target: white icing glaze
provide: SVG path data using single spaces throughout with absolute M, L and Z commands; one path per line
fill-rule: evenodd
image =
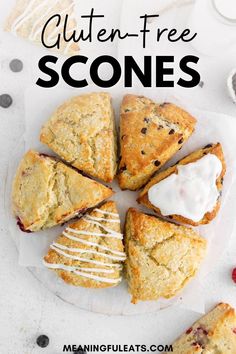
M 205 213 L 210 212 L 214 209 L 219 196 L 219 192 L 216 185 L 216 180 L 219 176 L 222 170 L 222 164 L 216 155 L 208 153 L 207 155 L 192 163 L 177 166 L 178 174 L 174 173 L 159 182 L 151 187 L 148 192 L 148 198 L 152 205 L 160 209 L 162 215 L 167 216 L 177 214 L 197 222 L 199 221 L 204 217 Z
M 84 220 L 89 223 L 98 226 L 108 233 L 109 233 L 115 237 L 121 239 L 123 239 L 123 235 L 122 234 L 111 229 L 106 227 L 100 223 L 96 221 L 92 221 L 94 220 L 93 217 L 84 216 L 83 219 Z
M 57 252 L 59 254 L 67 258 L 74 259 L 72 260 L 77 260 L 82 262 L 91 263 L 99 265 L 103 265 L 109 267 L 121 268 L 122 267 L 118 264 L 113 263 L 109 263 L 93 260 L 86 258 L 81 258 L 81 257 L 69 254 L 63 251 L 57 247 L 53 245 L 51 245 L 50 248 Z
M 123 256 L 117 256 L 109 255 L 105 253 L 99 252 L 95 250 L 87 249 L 74 248 L 68 247 L 58 243 L 53 243 L 53 247 L 54 246 L 63 250 L 66 250 L 70 252 L 79 253 L 96 254 L 101 256 L 104 257 L 111 259 L 121 261 L 123 261 L 127 258 Z
M 105 215 L 109 215 L 119 218 L 119 214 L 117 213 L 110 212 L 95 208 L 94 211 L 101 213 Z
M 62 264 L 51 264 L 44 261 L 45 262 L 43 262 L 46 267 L 53 269 L 59 269 L 64 270 L 75 273 L 76 274 L 83 277 L 92 279 L 98 281 L 108 283 L 115 284 L 121 281 L 123 279 L 119 278 L 115 278 L 115 279 L 97 276 L 93 274 L 91 274 L 77 270 L 75 270 L 80 268 L 66 266 Z
M 105 246 L 103 246 L 98 243 L 85 240 L 67 233 L 66 231 L 67 229 L 63 232 L 63 235 L 69 239 L 70 239 L 74 241 L 79 242 L 86 245 L 94 246 L 107 251 L 111 252 L 111 253 L 123 256 L 125 256 L 125 253 L 123 252 L 117 251 Z
M 48 0 L 41 0 L 39 4 L 34 7 L 36 0 L 27 1 L 29 2 L 22 14 L 16 18 L 11 27 L 12 33 L 16 35 L 18 29 L 28 21 L 31 17 L 42 9 L 46 10 L 40 13 L 43 13 L 39 15 L 37 20 L 32 27 L 29 37 L 30 40 L 36 40 L 38 35 L 39 37 L 43 29 L 50 13 L 53 9 L 55 7 L 55 14 L 59 13 L 58 12 L 55 6 L 60 0 L 51 0 L 51 3 L 49 7 Z M 48 42 L 54 43 L 57 38 L 58 34 L 62 30 L 64 25 L 64 21 L 61 21 L 59 26 L 55 26 L 54 30 L 50 34 L 47 39 Z M 70 13 L 71 9 L 73 9 L 74 5 L 74 0 L 65 8 L 59 14 L 62 16 Z M 67 29 L 66 33 L 68 34 L 76 30 L 77 26 L 76 25 L 71 28 Z M 65 47 L 64 52 L 65 53 L 67 52 L 71 44 L 72 43 L 68 42 Z M 70 19 L 75 18 L 74 11 L 70 15 Z
M 59 243 L 55 242 L 49 247 L 62 256 L 71 259 L 103 266 L 109 267 L 113 269 L 89 268 L 74 266 L 69 266 L 61 264 L 52 264 L 44 262 L 44 263 L 48 268 L 57 269 L 62 269 L 84 277 L 103 282 L 110 283 L 117 283 L 121 281 L 121 278 L 112 279 L 95 275 L 89 273 L 114 273 L 114 269 L 122 270 L 122 264 L 113 263 L 109 263 L 81 257 L 76 255 L 76 253 L 82 254 L 93 254 L 113 260 L 120 261 L 124 261 L 127 255 L 123 252 L 117 251 L 105 246 L 100 245 L 99 243 L 93 242 L 80 238 L 75 235 L 82 235 L 104 237 L 110 237 L 120 239 L 124 238 L 122 234 L 104 226 L 100 221 L 106 222 L 108 221 L 118 223 L 120 222 L 118 214 L 105 212 L 102 214 L 110 215 L 114 217 L 118 217 L 118 219 L 108 219 L 101 217 L 93 217 L 89 215 L 82 217 L 87 222 L 99 226 L 100 229 L 104 230 L 104 233 L 89 232 L 85 230 L 78 230 L 68 227 L 63 231 L 63 236 L 67 238 L 85 245 L 94 247 L 109 252 L 109 254 L 89 248 L 82 249 L 78 247 L 69 247 Z
M 115 272 L 116 271 L 112 269 L 96 268 L 90 268 L 75 266 L 69 266 L 64 264 L 54 263 L 49 263 L 44 260 L 43 259 L 43 264 L 47 267 L 53 269 L 60 269 L 71 272 L 75 270 L 80 270 L 86 272 L 98 273 L 111 274 Z
M 88 215 L 85 217 L 90 220 L 99 221 L 103 221 L 113 223 L 120 223 L 120 220 L 118 219 L 109 219 L 92 216 L 94 217 L 92 217 Z
M 67 230 L 74 233 L 79 235 L 90 236 L 95 236 L 102 237 L 113 238 L 113 237 L 118 239 L 122 239 L 124 237 L 119 237 L 115 235 L 111 234 L 100 233 L 94 232 L 90 232 L 82 230 L 78 230 L 74 229 L 68 227 Z

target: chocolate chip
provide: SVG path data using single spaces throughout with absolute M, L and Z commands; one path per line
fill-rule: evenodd
M 149 123 L 149 118 L 146 118 L 145 116 L 144 121 L 144 122 Z
M 172 129 L 169 131 L 169 135 L 171 135 L 175 133 L 175 131 L 176 130 Z
M 147 128 L 142 128 L 141 131 L 142 134 L 146 134 L 147 130 Z
M 119 172 L 122 172 L 126 170 L 126 166 L 122 166 L 124 167 L 120 167 Z
M 182 144 L 184 140 L 182 137 L 178 142 L 178 144 Z
M 13 101 L 11 96 L 8 94 L 3 94 L 1 95 L 0 96 L 0 106 L 3 108 L 8 108 L 12 105 Z
M 160 105 L 161 108 L 167 105 L 169 105 L 169 102 L 165 102 L 161 104 Z
M 205 146 L 204 149 L 211 148 L 212 146 L 212 144 L 209 144 Z
M 158 131 L 159 130 L 164 128 L 163 125 L 159 125 L 158 127 Z
M 9 64 L 9 66 L 11 70 L 11 71 L 16 72 L 14 73 L 21 72 L 23 69 L 23 64 L 21 60 L 17 59 L 13 59 Z
M 145 155 L 145 151 L 143 150 L 141 150 L 141 154 L 144 155 Z
M 154 160 L 154 165 L 157 166 L 158 166 L 162 163 L 158 160 L 156 160 L 155 162 Z

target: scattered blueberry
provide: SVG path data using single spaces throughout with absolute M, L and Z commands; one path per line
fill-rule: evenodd
M 39 347 L 44 348 L 48 346 L 49 344 L 49 340 L 48 336 L 44 335 L 40 335 L 37 339 L 36 342 Z
M 8 94 L 3 94 L 1 95 L 0 96 L 0 106 L 3 108 L 8 108 L 12 105 L 13 101 L 11 96 Z
M 13 59 L 13 61 L 12 59 L 9 65 L 10 69 L 14 72 L 19 72 L 23 70 L 23 64 L 21 60 L 17 59 Z

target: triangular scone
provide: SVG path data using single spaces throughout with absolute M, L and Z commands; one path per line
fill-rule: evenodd
M 234 308 L 225 303 L 220 303 L 208 313 L 197 321 L 190 327 L 186 331 L 181 337 L 172 344 L 174 354 L 189 354 L 196 353 L 202 354 L 206 353 L 217 354 L 236 354 L 236 316 Z
M 47 254 L 44 258 L 44 265 L 49 268 L 54 270 L 66 283 L 76 286 L 82 286 L 88 288 L 103 288 L 112 287 L 118 285 L 121 280 L 122 264 L 126 258 L 122 241 L 123 236 L 121 232 L 119 215 L 117 211 L 114 201 L 109 201 L 97 209 L 95 209 L 76 222 L 68 226 L 64 231 L 51 246 Z
M 132 296 L 132 302 L 135 303 L 139 301 L 156 300 L 161 297 L 170 298 L 176 295 L 195 274 L 197 271 L 206 251 L 206 240 L 198 235 L 193 229 L 163 221 L 153 216 L 149 216 L 132 208 L 129 209 L 126 217 L 125 232 L 125 248 L 127 256 L 126 267 L 126 271 L 129 287 L 129 291 Z
M 117 147 L 113 108 L 112 107 L 110 94 L 104 93 L 92 93 L 75 97 L 69 100 L 57 109 L 49 120 L 44 126 L 41 131 L 40 141 L 47 145 L 62 158 L 73 166 L 89 175 L 100 179 L 106 182 L 111 182 L 116 172 L 117 162 Z
M 151 100 L 142 96 L 126 95 L 123 100 L 121 107 L 120 136 L 121 154 L 118 177 L 119 185 L 123 189 L 137 190 L 147 183 L 151 176 L 166 162 L 177 152 L 191 135 L 193 133 L 196 121 L 192 116 L 172 103 L 164 103 L 160 105 L 156 104 Z
M 27 152 L 21 161 L 14 179 L 12 197 L 14 214 L 17 217 L 19 226 L 25 231 L 36 231 L 50 227 L 62 223 L 95 206 L 100 203 L 113 194 L 112 190 L 80 174 L 76 170 L 53 158 L 31 150 Z
M 154 177 L 150 181 L 145 187 L 138 198 L 138 202 L 155 211 L 157 214 L 168 217 L 179 222 L 195 226 L 208 223 L 215 218 L 220 207 L 220 198 L 223 186 L 223 180 L 226 170 L 226 166 L 222 148 L 220 143 L 215 144 L 209 144 L 203 148 L 192 153 L 181 160 L 173 166 L 159 173 Z M 205 189 L 207 185 L 207 181 L 213 170 L 213 168 L 210 161 L 206 164 L 207 168 L 202 168 L 199 166 L 200 170 L 196 172 L 192 171 L 190 176 L 192 185 L 192 191 L 191 188 L 186 189 L 184 184 L 182 190 L 179 187 L 179 201 L 175 207 L 171 199 L 171 190 L 168 188 L 168 195 L 166 195 L 166 201 L 168 201 L 170 209 L 176 209 L 176 213 L 168 213 L 161 211 L 160 200 L 158 204 L 158 197 L 156 204 L 150 202 L 151 197 L 151 188 L 153 188 L 161 181 L 174 174 L 178 175 L 178 166 L 187 165 L 195 162 L 206 157 L 207 154 L 215 155 L 220 165 L 221 172 L 218 175 L 213 182 L 213 186 L 215 186 L 215 191 L 216 195 L 215 202 L 210 210 L 208 210 L 195 220 L 194 220 L 183 215 L 177 210 L 181 210 L 180 205 L 194 214 L 194 209 L 199 212 L 198 204 L 199 202 L 201 207 L 212 195 L 212 190 L 208 195 L 208 188 L 205 193 Z M 199 184 L 194 185 L 194 178 L 198 178 L 202 175 L 202 184 L 200 188 L 196 188 Z M 207 197 L 205 201 L 202 200 L 200 196 L 200 192 L 203 193 L 203 197 Z M 155 194 L 154 188 L 152 189 L 152 193 Z M 159 184 L 159 189 L 161 189 L 161 184 Z M 186 193 L 188 196 L 186 199 Z
M 60 48 L 54 47 L 53 50 L 69 55 L 78 54 L 79 48 L 79 44 L 72 41 L 67 42 L 64 40 L 62 34 L 65 21 L 65 16 L 68 15 L 67 25 L 65 32 L 66 38 L 70 38 L 74 30 L 77 30 L 77 23 L 74 0 L 17 0 L 9 16 L 6 21 L 4 28 L 7 31 L 12 33 L 17 36 L 27 39 L 38 44 L 42 45 L 42 32 L 46 23 L 52 16 L 59 15 L 62 17 L 59 25 L 58 20 L 58 16 L 52 19 L 44 31 L 44 41 L 47 46 L 51 46 L 57 43 L 58 37 L 60 34 Z

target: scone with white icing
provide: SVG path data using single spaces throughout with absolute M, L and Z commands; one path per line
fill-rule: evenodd
M 97 205 L 113 194 L 112 190 L 95 181 L 85 177 L 70 167 L 52 157 L 30 150 L 24 156 L 20 163 L 13 183 L 12 198 L 13 210 L 18 222 L 19 227 L 24 231 L 29 232 L 37 231 L 60 224 Z
M 203 148 L 194 152 L 182 159 L 175 165 L 159 173 L 154 177 L 150 181 L 145 187 L 138 198 L 138 202 L 152 209 L 160 215 L 168 217 L 179 222 L 195 226 L 208 223 L 215 218 L 220 207 L 220 199 L 222 192 L 223 184 L 223 180 L 226 170 L 226 166 L 221 143 L 209 144 Z
M 74 30 L 77 30 L 77 20 L 74 0 L 16 0 L 15 4 L 9 16 L 6 21 L 4 28 L 6 31 L 10 32 L 16 36 L 18 36 L 36 43 L 42 45 L 42 41 L 41 39 L 43 30 L 45 25 L 52 16 L 55 16 L 47 26 L 44 32 L 44 41 L 47 46 L 51 46 L 56 43 L 59 35 L 60 35 L 60 48 L 54 47 L 53 49 L 64 54 L 71 55 L 78 54 L 79 48 L 78 43 L 71 41 L 67 42 L 63 39 L 62 35 L 66 14 L 68 17 L 65 33 L 66 38 L 70 38 Z M 60 24 L 58 24 L 58 18 L 57 14 L 61 16 Z
M 86 287 L 87 288 L 104 288 L 116 286 L 121 282 L 122 276 L 122 264 L 126 258 L 122 241 L 123 236 L 121 232 L 119 215 L 114 201 L 109 201 L 100 207 L 87 214 L 79 220 L 69 225 L 51 246 L 47 254 L 44 258 L 44 265 L 50 269 L 54 270 L 60 278 L 70 285 Z
M 234 308 L 225 303 L 220 303 L 208 313 L 197 321 L 190 327 L 186 331 L 183 335 L 172 344 L 174 354 L 236 354 L 236 316 Z
M 196 121 L 191 115 L 179 107 L 171 103 L 157 104 L 151 100 L 143 96 L 125 95 L 121 106 L 120 135 L 120 160 L 118 174 L 118 181 L 121 189 L 137 190 L 147 183 L 151 176 L 163 166 L 183 145 L 191 135 L 194 132 Z
M 193 229 L 161 220 L 154 216 L 147 215 L 132 208 L 129 209 L 126 217 L 125 232 L 125 248 L 127 256 L 126 265 L 126 273 L 130 292 L 132 296 L 132 302 L 137 303 L 138 301 L 157 300 L 160 298 L 170 298 L 176 295 L 195 275 L 206 252 L 206 240 L 200 236 Z
M 113 107 L 112 108 L 111 97 L 108 93 L 91 93 L 71 98 L 60 106 L 42 128 L 40 138 L 41 142 L 47 145 L 63 159 L 78 169 L 93 177 L 98 178 L 106 182 L 111 182 L 115 176 L 117 164 L 117 146 Z

